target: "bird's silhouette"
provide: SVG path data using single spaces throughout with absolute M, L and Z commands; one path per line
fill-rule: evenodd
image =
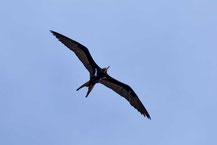
M 86 96 L 87 97 L 93 88 L 96 83 L 100 83 L 106 86 L 114 91 L 129 101 L 129 103 L 143 115 L 150 119 L 152 119 L 151 118 L 149 114 L 136 94 L 131 87 L 113 78 L 107 74 L 107 71 L 109 67 L 105 68 L 101 68 L 96 64 L 87 48 L 79 43 L 63 35 L 58 33 L 51 30 L 50 30 L 53 35 L 57 38 L 67 47 L 74 52 L 89 72 L 90 74 L 90 80 L 85 83 L 78 88 L 77 91 L 82 88 L 84 87 L 88 87 L 88 90 Z

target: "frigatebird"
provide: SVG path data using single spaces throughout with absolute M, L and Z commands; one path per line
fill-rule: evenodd
M 54 31 L 50 30 L 53 35 L 67 47 L 74 52 L 89 72 L 90 74 L 90 80 L 85 83 L 78 88 L 77 91 L 82 88 L 84 87 L 88 87 L 88 90 L 86 96 L 87 97 L 93 88 L 96 83 L 100 83 L 111 89 L 129 101 L 129 103 L 143 115 L 149 119 L 151 119 L 150 115 L 149 114 L 144 106 L 136 94 L 131 87 L 113 78 L 109 75 L 107 73 L 108 68 L 109 70 L 109 66 L 106 68 L 102 68 L 97 65 L 93 59 L 89 51 L 86 47 L 79 43 L 65 36 Z

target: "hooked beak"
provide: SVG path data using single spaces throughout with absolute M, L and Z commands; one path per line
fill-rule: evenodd
M 109 65 L 105 70 L 104 72 L 105 74 L 110 67 Z

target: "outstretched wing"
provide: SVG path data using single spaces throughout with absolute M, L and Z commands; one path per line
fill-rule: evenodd
M 99 67 L 95 62 L 89 52 L 87 48 L 79 43 L 65 36 L 51 30 L 50 30 L 53 35 L 57 38 L 67 47 L 71 50 L 73 51 L 83 64 L 90 73 L 90 77 L 92 77 L 94 75 L 95 71 L 95 69 L 98 69 Z
M 139 99 L 135 92 L 133 91 L 131 87 L 121 82 L 120 82 L 108 75 L 107 75 L 105 79 L 104 79 L 99 82 L 111 89 L 117 93 L 122 96 L 129 101 L 129 103 L 143 115 L 150 119 L 151 119 L 151 118 L 145 107 L 144 107 L 142 103 Z

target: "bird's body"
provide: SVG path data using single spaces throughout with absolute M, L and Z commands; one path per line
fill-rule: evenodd
M 95 62 L 91 56 L 87 48 L 79 43 L 65 36 L 53 31 L 51 31 L 53 34 L 55 36 L 66 46 L 75 53 L 80 60 L 89 72 L 90 74 L 90 80 L 82 85 L 77 89 L 77 91 L 82 88 L 84 87 L 88 87 L 88 91 L 86 95 L 86 97 L 88 96 L 96 83 L 100 83 L 108 87 L 129 101 L 129 103 L 143 115 L 150 119 L 152 119 L 151 118 L 149 114 L 141 102 L 136 94 L 131 87 L 113 78 L 107 74 L 107 71 L 109 67 L 105 68 L 100 68 Z
M 86 95 L 86 97 L 87 97 L 93 88 L 95 84 L 100 82 L 102 79 L 106 78 L 107 73 L 107 69 L 110 67 L 106 68 L 102 68 L 104 69 L 100 68 L 95 69 L 95 73 L 94 74 L 90 79 L 90 80 L 78 88 L 77 91 L 83 87 L 86 87 L 84 86 L 88 87 L 88 91 Z

